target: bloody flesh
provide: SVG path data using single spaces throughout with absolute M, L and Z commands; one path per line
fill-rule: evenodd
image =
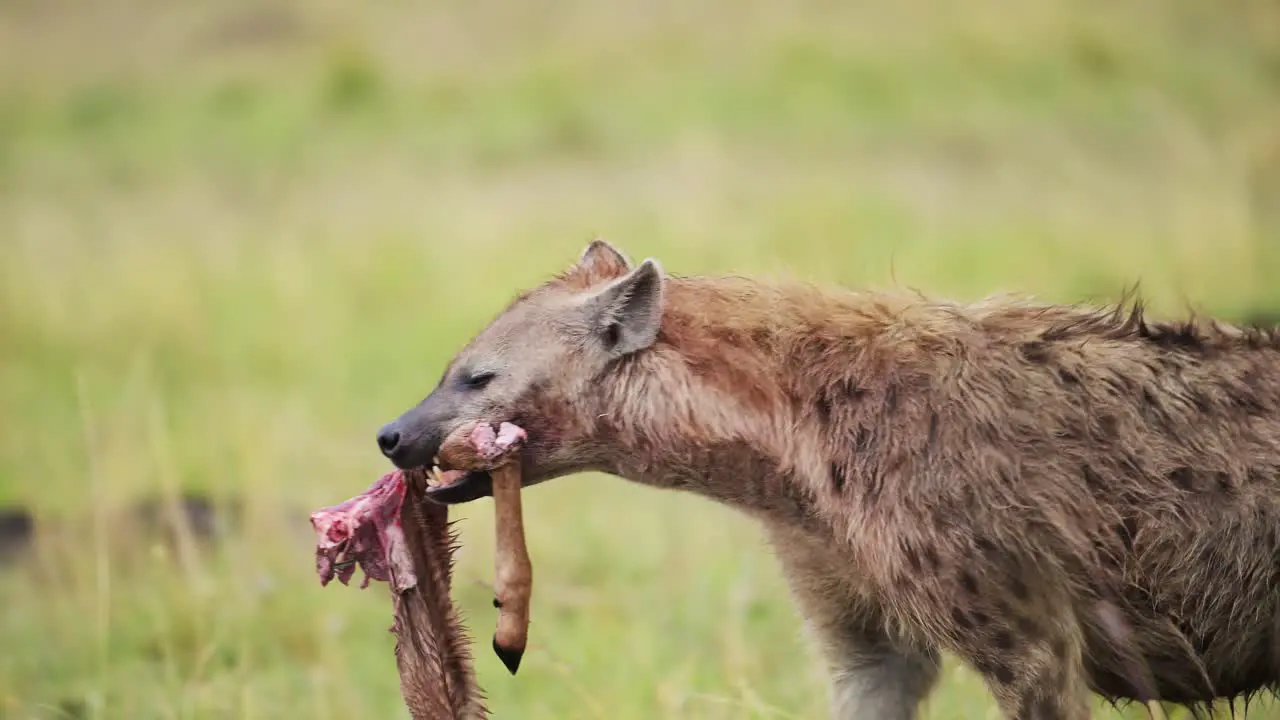
M 373 580 L 388 582 L 393 589 L 397 659 L 403 696 L 414 718 L 474 718 L 486 715 L 474 677 L 461 623 L 450 598 L 454 538 L 448 528 L 447 507 L 425 499 L 427 471 L 420 469 L 411 471 L 396 470 L 383 475 L 364 492 L 340 504 L 315 511 L 310 518 L 317 535 L 316 570 L 324 587 L 335 577 L 347 586 L 357 566 L 364 572 L 363 589 Z M 531 569 L 524 543 L 519 497 L 520 471 L 516 453 L 526 436 L 522 428 L 503 422 L 496 432 L 486 422 L 460 428 L 445 441 L 439 456 L 449 467 L 436 478 L 454 481 L 472 470 L 490 471 L 503 490 L 495 493 L 498 538 L 496 564 L 495 603 L 500 607 L 498 631 L 494 634 L 494 650 L 513 675 L 519 664 L 527 634 Z
M 367 587 L 371 579 L 390 582 L 399 593 L 416 586 L 417 580 L 401 520 L 401 506 L 406 495 L 407 483 L 404 471 L 398 470 L 385 474 L 363 493 L 335 506 L 323 508 L 312 513 L 311 521 L 318 534 L 316 553 L 316 570 L 324 587 L 335 577 L 347 586 L 358 564 L 365 576 L 360 588 Z

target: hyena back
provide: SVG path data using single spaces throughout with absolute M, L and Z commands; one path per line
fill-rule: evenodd
M 912 719 L 937 679 L 940 653 L 950 652 L 981 674 L 1007 718 L 1086 718 L 1091 690 L 1113 701 L 1156 699 L 1196 707 L 1273 688 L 1279 678 L 1280 606 L 1280 339 L 1268 332 L 1192 321 L 1177 325 L 1147 321 L 1138 302 L 1098 310 L 1002 297 L 971 304 L 744 279 L 671 276 L 652 259 L 636 265 L 604 241 L 594 241 L 567 271 L 518 297 L 451 360 L 435 390 L 379 433 L 379 447 L 401 468 L 429 464 L 446 434 L 467 421 L 513 421 L 530 433 L 521 459 L 527 485 L 588 470 L 650 485 L 699 493 L 761 520 L 797 603 L 830 668 L 832 713 L 839 718 Z M 435 493 L 443 502 L 467 502 L 491 493 L 487 478 L 479 472 Z

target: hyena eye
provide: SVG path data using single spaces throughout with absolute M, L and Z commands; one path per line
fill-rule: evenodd
M 487 386 L 495 377 L 495 373 L 491 372 L 481 372 L 466 375 L 462 379 L 462 383 L 467 389 L 474 390 L 480 390 Z

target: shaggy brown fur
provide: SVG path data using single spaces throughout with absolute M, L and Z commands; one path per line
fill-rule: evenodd
M 1137 301 L 1105 309 L 1043 304 L 1007 296 L 971 304 L 730 278 L 682 278 L 665 275 L 653 260 L 634 267 L 615 249 L 597 240 L 570 271 L 522 295 L 456 356 L 433 394 L 392 424 L 401 444 L 383 449 L 402 468 L 426 463 L 448 430 L 470 420 L 511 420 L 529 431 L 522 468 L 528 484 L 587 469 L 709 497 L 759 518 L 770 536 L 801 611 L 830 665 L 835 716 L 910 719 L 937 679 L 940 652 L 951 652 L 982 674 L 1007 718 L 1088 718 L 1090 690 L 1114 701 L 1159 699 L 1195 707 L 1272 688 L 1279 681 L 1280 562 L 1280 342 L 1274 333 L 1200 322 L 1169 324 L 1148 321 Z M 458 502 L 489 494 L 480 477 L 443 499 Z
M 457 537 L 448 522 L 448 509 L 424 499 L 425 477 L 419 472 L 410 475 L 406 499 L 401 508 L 401 520 L 419 583 L 403 593 L 392 592 L 395 619 L 392 630 L 396 635 L 395 655 L 401 683 L 401 693 L 414 720 L 482 720 L 489 717 L 483 693 L 477 684 L 468 638 L 457 609 L 451 601 L 451 584 Z

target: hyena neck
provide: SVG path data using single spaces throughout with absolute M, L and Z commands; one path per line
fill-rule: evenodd
M 654 347 L 620 363 L 608 373 L 597 425 L 608 472 L 648 485 L 686 490 L 767 518 L 792 522 L 817 522 L 818 505 L 829 491 L 832 448 L 830 432 L 817 409 L 819 390 L 834 354 L 852 366 L 867 366 L 866 348 L 884 331 L 892 312 L 883 298 L 851 294 L 830 296 L 808 287 L 780 288 L 741 279 L 672 279 L 669 284 L 661 334 Z
M 747 411 L 717 393 L 692 389 L 682 397 L 673 397 L 654 387 L 631 402 L 622 402 L 620 414 L 609 413 L 598 422 L 596 434 L 600 469 L 625 479 L 653 487 L 690 492 L 762 518 L 793 523 L 808 520 L 813 514 L 813 498 L 805 492 L 804 480 L 788 458 L 774 431 L 778 421 Z

